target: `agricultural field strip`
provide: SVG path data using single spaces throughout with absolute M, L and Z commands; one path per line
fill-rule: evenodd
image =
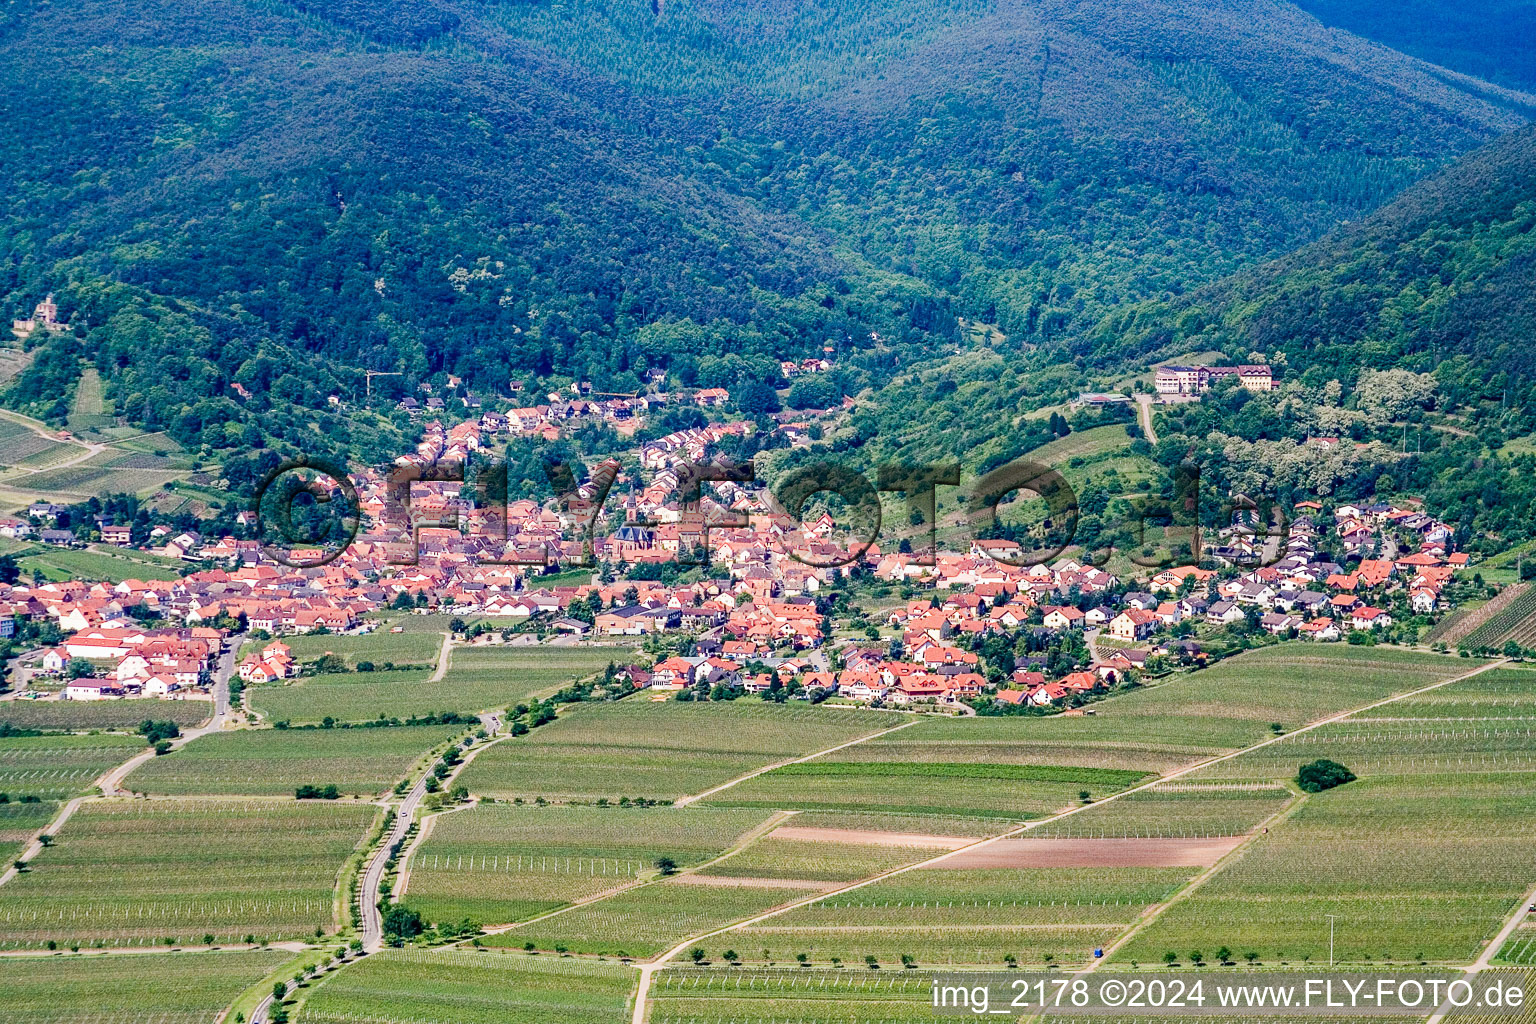
M 140 950 L 162 944 L 152 941 L 166 935 L 211 933 L 226 946 L 245 933 L 292 940 L 308 933 L 322 914 L 325 927 L 335 926 L 338 873 L 346 851 L 355 850 L 375 812 L 371 805 L 238 799 L 146 801 L 102 800 L 87 802 L 89 820 L 70 834 L 70 842 L 55 845 L 39 863 L 52 883 L 30 873 L 7 891 L 4 918 L 11 943 L 39 945 L 46 939 L 100 940 Z M 214 876 L 222 891 L 210 893 L 207 880 L 186 866 L 207 864 L 228 846 L 228 835 L 257 835 L 266 840 L 251 847 L 237 874 Z M 136 870 L 150 864 L 163 869 L 160 873 Z M 162 940 L 179 946 L 177 938 Z
M 805 756 L 771 764 L 698 794 L 676 800 L 673 806 L 681 808 L 747 780 L 789 764 L 797 763 L 830 754 L 917 724 L 921 719 L 915 717 L 911 720 Z M 521 921 L 487 929 L 485 934 L 495 934 L 546 920 L 655 882 L 655 878 L 624 885 L 590 896 L 576 899 L 569 904 Z M 709 862 L 684 870 L 684 874 L 696 874 L 734 855 L 769 832 L 774 826 L 800 812 L 782 812 L 772 816 L 765 824 L 742 838 L 736 845 Z M 503 736 L 470 751 L 447 782 L 457 777 L 480 752 L 513 737 Z M 425 838 L 423 828 L 401 858 L 409 870 L 410 860 Z
M 682 869 L 671 878 L 657 877 L 639 880 L 597 893 L 572 900 L 568 905 L 556 908 L 523 920 L 484 929 L 485 935 L 497 934 L 543 921 L 642 887 L 664 881 L 674 881 L 678 876 L 696 875 L 734 856 L 766 835 L 779 825 L 801 812 L 795 811 L 782 811 L 776 813 L 738 839 L 736 843 L 713 858 L 691 867 Z
M 704 933 L 688 937 L 660 955 L 640 965 L 641 977 L 635 996 L 632 1024 L 646 1024 L 647 996 L 654 973 L 691 946 L 715 936 L 751 926 L 814 902 L 857 890 L 898 875 L 932 866 L 958 854 L 979 849 L 1024 833 L 1036 827 L 1080 813 L 1090 807 L 1099 806 L 1186 776 L 1203 769 L 1370 710 L 1422 695 L 1507 665 L 1507 659 L 1499 659 L 1457 675 L 1318 720 L 1281 735 L 1190 765 L 1131 788 L 1107 796 L 1093 804 L 1073 807 L 1046 818 L 1025 823 L 1017 828 L 927 860 L 904 866 L 843 886 L 794 901 L 760 915 Z
M 890 734 L 917 724 L 922 719 L 915 717 L 911 720 L 900 724 L 814 753 L 764 766 L 695 795 L 682 797 L 674 802 L 674 806 L 684 807 L 762 775 L 789 765 L 803 763 Z
M 10 1024 L 201 1024 L 217 1019 L 233 995 L 289 960 L 290 954 L 279 949 L 159 952 L 147 953 L 136 949 L 131 952 L 84 952 L 66 957 L 44 953 L 48 960 L 7 959 L 0 964 L 0 989 L 6 992 L 4 1019 Z
M 1516 933 L 1528 916 L 1529 908 L 1536 899 L 1536 886 L 1533 886 L 1515 906 L 1511 914 L 1494 937 L 1486 943 L 1476 960 L 1468 966 L 1465 973 L 1469 976 L 1477 974 L 1490 966 L 1492 962 L 1504 948 L 1510 937 Z M 1448 1006 L 1443 1004 L 1427 1019 L 1426 1024 L 1441 1024 L 1447 1014 Z
M 1484 610 L 1491 610 L 1492 614 L 1480 620 L 1477 626 L 1460 639 L 1460 645 L 1473 648 L 1495 646 L 1510 638 L 1531 640 L 1536 622 L 1532 615 L 1536 612 L 1536 586 L 1518 584 L 1508 589 L 1515 593 L 1507 601 L 1491 600 Z
M 1308 795 L 1298 790 L 1288 790 L 1292 795 L 1285 805 L 1255 826 L 1243 841 L 1191 880 L 1168 899 L 1150 908 L 1117 939 L 1104 949 L 1103 957 L 1092 962 L 1078 973 L 1091 973 L 1108 960 L 1122 947 L 1171 908 L 1189 896 L 1227 867 L 1272 826 L 1276 826 L 1296 813 L 1306 801 Z
M 283 683 L 256 686 L 249 689 L 247 703 L 264 719 L 316 724 L 328 716 L 343 722 L 366 722 L 382 711 L 401 717 L 445 712 L 478 713 L 507 707 L 550 694 L 573 681 L 594 676 L 612 659 L 607 652 L 523 647 L 450 645 L 450 634 L 427 650 L 425 633 L 383 634 L 385 655 L 357 643 L 363 636 L 326 637 L 327 644 L 297 642 L 316 638 L 295 637 L 294 653 L 303 662 L 330 652 L 354 665 L 365 656 L 377 664 L 385 657 L 400 659 L 392 670 L 316 674 Z M 423 676 L 429 658 L 436 664 L 430 675 Z
M 384 792 L 432 751 L 459 737 L 465 726 L 418 725 L 376 729 L 236 730 L 200 737 L 198 742 L 169 756 L 152 758 L 126 781 L 135 792 L 177 796 L 217 795 L 244 796 L 282 796 L 301 784 L 337 783 L 343 793 L 371 796 Z
M 56 835 L 74 814 L 87 797 L 82 796 L 73 798 L 61 806 L 53 819 L 35 833 L 25 846 L 19 860 L 27 861 L 37 855 L 43 848 L 38 837 L 45 834 Z M 146 751 L 138 750 L 127 761 L 113 766 L 95 780 L 95 785 L 99 788 L 105 788 L 114 774 L 122 771 L 126 765 L 130 765 L 147 756 Z M 17 868 L 13 865 L 6 868 L 0 875 L 0 885 L 4 885 L 18 874 Z M 152 748 L 147 752 L 152 755 Z
M 479 954 L 460 951 L 390 951 L 369 956 L 327 973 L 323 981 L 301 997 L 295 1019 L 302 1024 L 380 1024 L 397 1022 L 452 1021 L 456 1024 L 525 1024 L 555 1021 L 572 1024 L 608 1024 L 622 1015 L 635 972 L 627 967 L 585 960 Z

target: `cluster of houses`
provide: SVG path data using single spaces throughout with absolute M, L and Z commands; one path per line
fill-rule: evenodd
M 42 651 L 35 668 L 45 677 L 68 677 L 60 696 L 68 700 L 95 700 L 138 697 L 177 699 L 207 688 L 227 635 L 221 630 L 205 627 L 145 629 L 132 624 L 132 619 L 121 618 L 108 625 L 83 628 L 58 645 Z
M 152 529 L 151 549 L 217 564 L 172 581 L 77 582 L 0 588 L 0 637 L 20 618 L 48 618 L 79 638 L 95 631 L 133 627 L 133 619 L 176 622 L 186 630 L 235 619 L 271 635 L 359 629 L 368 615 L 385 607 L 428 608 L 469 618 L 539 621 L 552 631 L 601 640 L 680 632 L 728 645 L 667 682 L 697 683 L 697 672 L 740 673 L 752 657 L 800 656 L 823 649 L 829 638 L 816 596 L 852 573 L 830 515 L 800 523 L 774 508 L 760 482 L 707 482 L 697 503 L 683 505 L 684 465 L 708 462 L 722 442 L 756 428 L 744 420 L 668 434 L 641 447 L 644 485 L 624 480 L 618 462 L 602 465 L 576 493 L 556 502 L 514 501 L 501 510 L 476 507 L 457 480 L 400 482 L 398 474 L 364 471 L 356 477 L 364 527 L 335 561 L 305 569 L 276 563 L 252 540 Z M 1156 574 L 1137 592 L 1103 569 L 1070 558 L 1030 566 L 1013 540 L 976 540 L 965 552 L 910 553 L 869 545 L 858 568 L 888 583 L 932 591 L 933 597 L 891 610 L 886 625 L 901 632 L 902 654 L 855 650 L 835 673 L 806 683 L 854 699 L 903 703 L 968 699 L 986 686 L 967 652 L 976 636 L 1030 629 L 1095 632 L 1094 656 L 1064 678 L 1046 679 L 1033 665 L 1008 685 L 1003 701 L 1050 703 L 1112 684 L 1156 653 L 1187 653 L 1181 622 L 1226 624 L 1255 616 L 1268 632 L 1326 640 L 1391 624 L 1390 595 L 1400 588 L 1414 612 L 1434 612 L 1465 555 L 1450 551 L 1452 531 L 1415 507 L 1339 505 L 1326 525 L 1317 502 L 1298 505 L 1282 551 L 1265 567 L 1175 568 Z M 485 445 L 483 418 L 446 428 L 429 423 L 418 451 L 397 462 L 396 470 L 458 462 Z M 242 678 L 265 682 L 293 674 L 290 654 L 278 643 L 240 666 Z M 667 585 L 654 572 L 625 572 L 652 563 L 702 561 L 713 566 L 705 578 Z M 577 564 L 608 567 L 597 580 L 541 586 L 544 575 Z M 107 543 L 131 543 L 127 528 L 106 523 L 101 532 Z M 1356 565 L 1350 572 L 1317 552 L 1326 546 Z M 189 686 L 185 669 L 152 686 Z M 603 503 L 598 480 L 614 484 Z
M 271 641 L 258 652 L 243 659 L 237 667 L 237 675 L 246 682 L 258 684 L 272 682 L 291 677 L 297 674 L 297 667 L 292 656 L 292 649 L 281 641 Z
M 504 412 L 491 410 L 483 411 L 473 423 L 483 435 L 537 436 L 551 441 L 570 430 L 589 423 L 600 422 L 609 425 L 622 436 L 633 434 L 651 414 L 670 405 L 687 404 L 703 409 L 721 408 L 729 402 L 730 394 L 726 388 L 701 388 L 684 395 L 661 392 L 627 395 L 598 396 L 592 393 L 590 384 L 571 385 L 572 393 L 550 392 L 541 403 L 510 408 Z M 408 396 L 398 403 L 399 409 L 410 414 L 445 415 L 450 409 L 444 398 L 434 395 L 421 400 Z M 466 391 L 460 400 L 467 411 L 479 410 L 481 403 Z

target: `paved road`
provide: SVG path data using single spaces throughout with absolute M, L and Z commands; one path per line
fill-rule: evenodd
M 414 819 L 415 813 L 426 793 L 427 780 L 433 775 L 430 766 L 416 781 L 396 809 L 392 827 L 366 867 L 359 890 L 359 898 L 365 952 L 374 952 L 383 947 L 382 915 L 378 907 L 382 883 L 392 847 L 404 839 Z M 436 670 L 431 678 L 439 681 L 448 670 L 451 634 L 444 633 Z M 481 717 L 482 723 L 490 719 L 487 728 L 488 733 L 499 725 L 499 720 L 494 714 Z
M 234 671 L 239 648 L 243 640 L 244 634 L 230 638 L 229 648 L 220 656 L 215 669 L 213 692 L 215 708 L 213 720 L 210 724 L 221 728 L 229 710 L 229 683 Z
M 395 844 L 404 840 L 414 818 L 415 812 L 426 793 L 427 779 L 433 775 L 430 766 L 417 780 L 396 809 L 393 826 L 365 869 L 359 892 L 359 898 L 362 921 L 364 950 L 371 953 L 383 947 L 382 915 L 378 906 L 383 880 L 391 849 Z

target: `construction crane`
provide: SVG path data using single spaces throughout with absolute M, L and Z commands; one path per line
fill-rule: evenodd
M 371 398 L 371 387 L 372 379 L 377 376 L 402 376 L 403 372 L 392 372 L 365 370 L 366 386 L 367 397 Z

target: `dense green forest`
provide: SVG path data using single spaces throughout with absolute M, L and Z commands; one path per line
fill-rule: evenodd
M 987 400 L 1003 412 L 1072 386 L 1076 360 L 1107 317 L 1135 303 L 1165 303 L 1322 236 L 1536 113 L 1536 99 L 1437 70 L 1323 26 L 1283 2 L 897 0 L 745 3 L 740 0 L 597 0 L 579 4 L 441 0 L 404 6 L 345 0 L 210 0 L 193 9 L 156 0 L 133 5 L 17 0 L 0 15 L 7 139 L 0 158 L 0 294 L 17 316 L 51 290 L 76 328 L 69 336 L 32 337 L 32 362 L 5 391 L 6 403 L 58 422 L 83 365 L 98 365 L 119 413 L 222 460 L 259 446 L 384 457 L 412 434 L 392 402 L 419 382 L 456 373 L 483 395 L 507 394 L 509 380 L 589 378 L 602 390 L 634 391 L 644 371 L 664 367 L 675 383 L 753 387 L 768 359 L 833 348 L 846 392 L 882 386 L 933 356 L 967 349 L 956 316 L 997 324 L 1007 340 L 956 365 L 956 377 L 1003 383 Z M 365 368 L 403 372 L 374 382 L 374 412 L 363 412 Z
M 1328 24 L 1442 66 L 1490 81 L 1529 91 L 1536 86 L 1536 3 L 1531 0 L 1458 0 L 1452 4 L 1433 0 L 1396 0 L 1390 4 L 1374 0 L 1297 0 L 1297 5 Z

